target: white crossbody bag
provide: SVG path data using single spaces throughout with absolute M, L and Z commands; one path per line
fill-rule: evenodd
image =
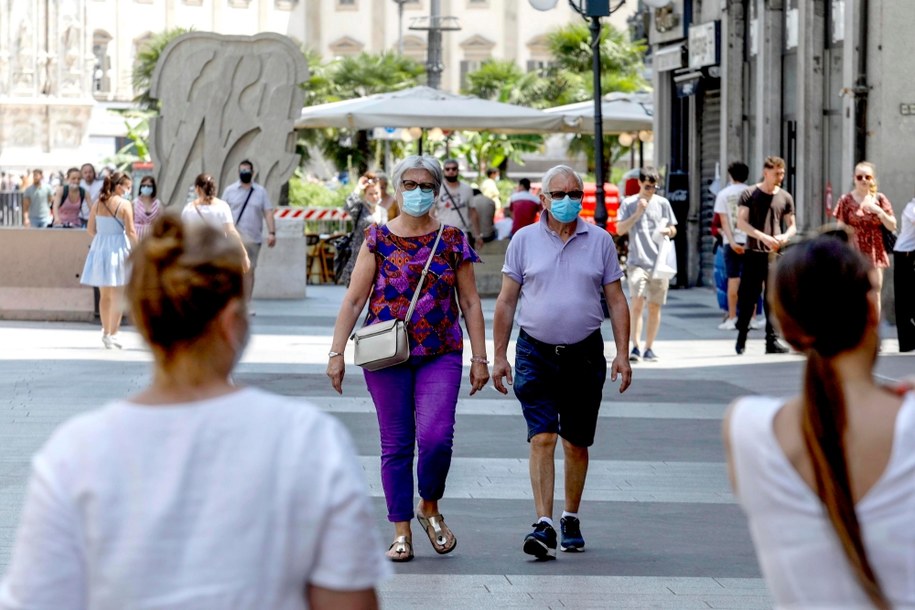
M 352 334 L 350 338 L 354 341 L 355 349 L 354 363 L 371 372 L 406 362 L 410 356 L 410 348 L 408 334 L 408 325 L 413 313 L 445 225 L 441 225 L 407 312 L 405 320 L 395 319 L 365 326 Z

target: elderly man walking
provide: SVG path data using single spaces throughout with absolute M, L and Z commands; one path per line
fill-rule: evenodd
M 540 198 L 545 210 L 539 222 L 523 228 L 512 237 L 503 268 L 503 283 L 494 314 L 494 387 L 506 395 L 505 382 L 513 386 L 527 424 L 530 449 L 530 474 L 537 519 L 523 543 L 523 551 L 542 560 L 556 557 L 557 535 L 553 525 L 554 453 L 560 436 L 565 458 L 565 507 L 561 521 L 561 550 L 584 551 L 584 544 L 578 513 L 588 467 L 589 447 L 593 444 L 607 367 L 600 327 L 604 318 L 600 298 L 603 292 L 610 310 L 616 352 L 611 368 L 611 380 L 621 379 L 619 391 L 624 392 L 631 382 L 631 369 L 626 354 L 629 338 L 629 310 L 621 285 L 622 272 L 612 238 L 606 231 L 580 220 L 583 181 L 570 167 L 562 165 L 551 168 L 543 177 Z M 520 330 L 516 348 L 514 384 L 506 354 L 517 305 Z

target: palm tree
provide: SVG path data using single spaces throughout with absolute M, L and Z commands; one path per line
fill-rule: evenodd
M 142 109 L 157 111 L 159 107 L 158 101 L 150 96 L 151 79 L 161 53 L 170 42 L 179 36 L 192 30 L 178 27 L 157 34 L 146 44 L 139 48 L 132 72 L 132 81 L 134 90 L 137 94 L 134 100 Z
M 364 53 L 350 57 L 338 58 L 325 63 L 314 53 L 306 52 L 311 71 L 310 79 L 304 84 L 306 106 L 361 97 L 378 93 L 401 90 L 418 85 L 425 72 L 424 66 L 415 61 L 392 52 L 383 52 L 378 54 Z M 300 142 L 316 147 L 341 170 L 352 167 L 360 173 L 365 172 L 373 158 L 367 130 L 354 131 L 339 129 L 313 130 L 307 135 L 300 138 Z
M 605 23 L 601 29 L 600 44 L 601 68 L 601 83 L 602 91 L 615 91 L 632 92 L 644 89 L 647 83 L 643 75 L 644 67 L 643 59 L 646 48 L 643 41 L 631 42 L 626 33 L 617 29 L 611 24 Z M 592 72 L 592 51 L 590 43 L 590 32 L 587 25 L 581 23 L 562 26 L 548 35 L 548 44 L 552 55 L 555 59 L 555 69 L 581 76 L 581 81 L 587 91 L 586 99 L 593 97 Z

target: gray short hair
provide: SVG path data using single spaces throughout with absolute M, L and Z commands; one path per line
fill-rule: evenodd
M 436 158 L 430 155 L 412 155 L 399 162 L 393 171 L 393 183 L 396 194 L 402 192 L 402 177 L 405 172 L 411 169 L 423 169 L 429 172 L 433 179 L 433 183 L 435 184 L 434 191 L 437 196 L 440 191 L 443 179 L 443 173 L 442 166 Z
M 584 188 L 582 177 L 573 169 L 566 165 L 558 165 L 549 169 L 544 175 L 541 181 L 541 193 L 548 193 L 550 190 L 550 184 L 553 179 L 560 175 L 564 175 L 574 177 L 578 184 L 580 189 Z

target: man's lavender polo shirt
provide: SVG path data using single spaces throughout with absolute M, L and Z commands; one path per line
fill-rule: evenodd
M 564 243 L 557 233 L 550 229 L 547 222 L 548 212 L 541 214 L 540 222 L 523 228 L 513 236 L 508 247 L 502 272 L 521 285 L 519 308 L 517 319 L 518 325 L 534 338 L 549 344 L 570 344 L 582 341 L 600 327 L 604 318 L 601 302 L 602 287 L 619 280 L 623 274 L 612 237 L 604 230 L 578 219 L 575 233 Z

